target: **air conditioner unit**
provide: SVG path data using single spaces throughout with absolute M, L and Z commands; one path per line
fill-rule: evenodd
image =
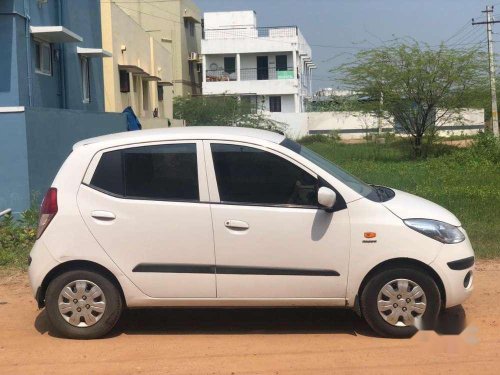
M 197 61 L 198 59 L 198 53 L 196 52 L 190 52 L 188 59 L 190 61 Z

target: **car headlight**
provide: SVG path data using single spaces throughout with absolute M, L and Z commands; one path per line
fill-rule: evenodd
M 406 225 L 414 230 L 443 243 L 448 244 L 454 244 L 459 243 L 465 240 L 465 236 L 458 227 L 449 224 L 444 222 L 434 220 L 426 219 L 406 219 L 408 220 L 403 220 Z

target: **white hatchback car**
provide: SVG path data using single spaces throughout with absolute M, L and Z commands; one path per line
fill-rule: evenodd
M 461 304 L 472 292 L 473 249 L 459 220 L 447 210 L 424 199 L 386 187 L 365 184 L 310 150 L 278 134 L 261 130 L 229 127 L 190 127 L 132 132 L 99 137 L 77 143 L 57 175 L 42 204 L 38 238 L 30 255 L 29 277 L 39 307 L 45 306 L 52 327 L 57 334 L 73 338 L 95 338 L 104 335 L 115 325 L 124 307 L 187 307 L 328 306 L 353 308 L 380 336 L 409 337 L 420 327 L 431 327 L 441 308 Z

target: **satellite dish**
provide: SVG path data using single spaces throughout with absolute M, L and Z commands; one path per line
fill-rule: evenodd
M 210 66 L 210 70 L 218 70 L 218 65 L 215 63 L 211 63 Z

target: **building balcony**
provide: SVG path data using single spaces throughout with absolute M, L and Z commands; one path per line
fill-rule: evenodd
M 288 95 L 299 94 L 299 84 L 297 79 L 276 79 L 272 80 L 244 80 L 238 81 L 234 80 L 226 81 L 209 81 L 203 82 L 203 95 L 222 95 L 226 94 L 253 95 Z
M 270 68 L 242 68 L 240 71 L 240 81 L 282 80 L 293 79 L 297 78 L 294 73 L 293 67 L 281 68 L 268 67 Z M 223 69 L 218 69 L 214 70 L 206 70 L 206 82 L 219 82 L 238 81 L 238 75 L 236 71 L 231 73 L 227 72 Z

